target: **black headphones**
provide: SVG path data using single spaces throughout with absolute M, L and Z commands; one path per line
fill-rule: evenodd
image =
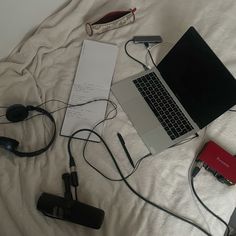
M 39 155 L 48 150 L 48 149 L 52 144 L 55 139 L 56 133 L 56 124 L 54 119 L 52 115 L 47 111 L 39 107 L 31 106 L 32 105 L 26 106 L 19 104 L 15 104 L 7 108 L 6 115 L 7 120 L 14 123 L 19 122 L 24 120 L 28 117 L 29 113 L 29 111 L 36 111 L 42 114 L 47 116 L 53 124 L 53 134 L 51 139 L 49 143 L 44 147 L 38 150 L 30 152 L 26 152 L 18 151 L 17 148 L 19 144 L 20 143 L 16 140 L 11 138 L 0 136 L 0 148 L 2 148 L 13 153 L 17 156 L 22 157 L 31 157 Z

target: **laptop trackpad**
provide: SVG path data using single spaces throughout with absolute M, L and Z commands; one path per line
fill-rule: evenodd
M 152 153 L 156 153 L 160 152 L 165 149 L 171 145 L 172 145 L 172 141 L 171 140 L 157 118 L 149 107 L 146 103 L 146 101 L 140 96 L 141 97 L 136 97 L 133 99 L 124 103 L 122 107 L 130 119 L 138 133 L 141 137 L 144 142 Z
M 144 99 L 140 96 L 141 97 L 134 97 L 134 99 L 128 101 L 123 104 L 122 107 L 126 113 L 136 129 L 137 129 L 138 133 L 142 134 L 153 129 L 157 128 L 160 124 L 158 120 L 149 107 L 146 103 Z
M 152 154 L 159 153 L 169 147 L 173 144 L 171 140 L 168 136 L 167 134 L 162 127 L 158 127 L 158 128 L 148 132 L 142 135 L 142 137 L 141 137 L 143 141 Z

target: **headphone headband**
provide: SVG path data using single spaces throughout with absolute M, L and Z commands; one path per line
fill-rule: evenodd
M 30 152 L 25 152 L 17 151 L 17 146 L 19 145 L 15 145 L 16 140 L 11 139 L 4 137 L 0 137 L 0 144 L 7 150 L 15 154 L 16 156 L 21 157 L 33 157 L 41 154 L 46 151 L 47 151 L 54 141 L 56 136 L 56 123 L 52 115 L 47 111 L 40 107 L 30 106 L 32 105 L 28 106 L 24 107 L 24 106 L 17 104 L 12 106 L 13 108 L 18 107 L 22 108 L 23 106 L 25 109 L 25 111 L 36 111 L 48 117 L 52 123 L 53 125 L 53 134 L 48 144 L 44 147 L 38 150 Z M 9 142 L 12 142 L 14 146 L 11 148 L 9 148 Z M 10 107 L 7 109 L 11 111 Z M 12 121 L 15 122 L 19 122 L 17 121 Z

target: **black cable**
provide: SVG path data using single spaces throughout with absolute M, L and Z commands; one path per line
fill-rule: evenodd
M 210 213 L 225 225 L 227 230 L 226 233 L 227 236 L 229 236 L 230 230 L 230 229 L 227 223 L 221 218 L 208 208 L 203 202 L 198 195 L 195 189 L 194 184 L 193 177 L 191 177 L 191 187 L 195 196 L 201 205 Z
M 89 139 L 91 135 L 91 131 L 86 139 L 84 139 L 85 142 L 83 148 L 83 158 L 86 163 L 93 169 L 106 179 L 114 182 L 123 181 L 123 179 L 117 179 L 111 178 L 107 176 L 103 173 L 90 162 L 88 160 L 86 157 L 85 153 L 86 147 L 90 140 Z M 93 130 L 99 125 L 108 120 L 110 120 L 117 116 L 117 106 L 114 106 L 114 109 L 112 110 L 106 115 L 106 117 L 95 125 L 92 129 Z M 71 143 L 73 138 L 77 133 L 77 131 L 76 131 L 69 137 L 68 144 L 68 151 L 70 159 L 70 167 L 75 166 L 75 161 L 72 155 L 71 148 Z M 127 179 L 136 172 L 139 166 L 143 160 L 152 155 L 149 153 L 139 159 L 136 163 L 134 169 L 126 176 L 123 178 Z M 112 117 L 108 118 L 110 113 L 114 111 L 113 110 L 115 110 L 116 111 L 114 115 Z
M 114 179 L 109 177 L 102 173 L 102 171 L 101 171 L 88 161 L 87 157 L 86 159 L 85 150 L 87 145 L 90 140 L 89 139 L 91 135 L 91 131 L 86 139 L 82 139 L 86 142 L 85 143 L 83 147 L 83 158 L 86 163 L 93 169 L 105 178 L 111 181 L 123 181 L 123 179 Z M 98 126 L 106 121 L 110 120 L 116 117 L 117 113 L 117 107 L 115 103 L 112 104 L 112 105 L 114 109 L 107 113 L 106 117 L 95 125 L 92 129 L 93 130 Z M 69 157 L 69 162 L 70 168 L 74 166 L 76 166 L 75 161 L 72 154 L 71 149 L 71 143 L 73 138 L 77 133 L 77 131 L 75 131 L 69 138 L 68 143 L 68 147 L 67 145 Z M 141 162 L 146 158 L 152 155 L 149 152 L 148 154 L 140 158 L 135 165 L 134 169 L 126 176 L 125 175 L 125 179 L 127 179 L 136 172 Z M 115 109 L 115 114 L 111 117 L 109 118 L 110 113 L 114 111 Z
M 134 169 L 128 176 L 124 177 L 124 176 L 120 169 L 118 164 L 115 159 L 111 151 L 105 142 L 102 137 L 93 130 L 89 129 L 80 129 L 82 130 L 78 130 L 71 135 L 68 142 L 68 151 L 71 158 L 70 159 L 74 159 L 71 153 L 70 144 L 73 137 L 75 135 L 80 132 L 87 131 L 89 131 L 91 136 L 91 133 L 95 134 L 102 141 L 110 155 L 122 179 L 118 180 L 112 180 L 115 181 L 119 181 L 121 180 L 125 182 L 127 186 L 133 193 L 146 202 L 155 207 L 171 215 L 192 225 L 197 228 L 203 232 L 207 235 L 211 236 L 209 233 L 199 226 L 188 219 L 180 216 L 154 203 L 148 199 L 144 197 L 131 187 L 129 183 L 128 183 L 126 179 L 134 173 L 137 169 L 142 160 L 151 155 L 149 154 L 141 158 L 140 159 L 136 164 Z M 69 104 L 59 100 L 53 99 L 40 104 L 40 105 L 37 106 L 41 106 L 51 101 L 58 101 L 62 102 L 68 106 L 61 108 L 60 108 L 49 113 L 53 113 L 62 109 L 64 109 L 68 107 L 73 107 L 85 105 L 93 102 L 100 101 L 105 101 L 109 102 L 113 105 L 116 112 L 115 117 L 117 113 L 117 107 L 115 103 L 108 99 L 96 99 L 86 102 L 79 104 Z M 95 124 L 94 128 L 106 120 L 115 118 L 114 117 L 114 115 L 112 118 L 108 118 L 109 112 L 105 119 L 100 122 L 96 125 Z M 75 197 L 77 200 L 77 189 L 75 186 Z M 84 146 L 83 153 L 84 157 L 85 151 L 85 147 L 87 146 Z M 98 169 L 97 171 L 105 177 Z M 27 119 L 30 119 L 36 116 L 38 115 L 36 115 L 29 118 Z M 74 160 L 73 161 L 73 166 L 75 166 L 75 164 Z
M 88 165 L 102 176 L 106 179 L 110 181 L 116 182 L 123 181 L 123 179 L 122 178 L 116 179 L 106 176 L 105 174 L 96 167 L 89 162 L 85 155 L 86 147 L 89 141 L 89 139 L 85 139 L 87 140 L 83 140 L 85 141 L 85 145 L 83 146 L 83 150 L 82 152 L 83 158 Z M 134 174 L 137 170 L 142 161 L 148 157 L 152 155 L 150 154 L 148 154 L 142 157 L 136 162 L 135 166 L 131 172 L 124 177 L 124 179 L 127 179 Z M 70 135 L 72 136 L 71 140 L 73 137 L 73 136 L 77 134 L 77 132 Z M 71 149 L 71 145 L 70 144 L 69 149 Z M 70 151 L 71 153 L 71 150 Z
M 39 106 L 37 107 L 44 105 L 49 102 L 60 102 L 66 105 L 65 107 L 62 107 L 48 113 L 52 114 L 63 109 L 65 109 L 69 107 L 77 107 L 89 104 L 94 102 L 103 101 L 109 102 L 113 107 L 114 109 L 107 113 L 106 118 L 96 124 L 93 128 L 93 130 L 99 125 L 105 121 L 112 119 L 117 115 L 117 106 L 114 102 L 108 99 L 102 98 L 100 99 L 94 99 L 86 102 L 75 104 L 70 104 L 58 99 L 51 99 L 44 102 L 36 106 Z M 91 132 L 89 136 L 86 140 L 85 144 L 83 148 L 83 158 L 88 165 L 100 174 L 105 178 L 111 181 L 123 181 L 123 179 L 114 179 L 109 177 L 104 174 L 87 160 L 85 153 L 85 150 L 91 134 Z M 150 153 L 142 157 L 136 162 L 135 167 L 130 173 L 125 176 L 125 179 L 127 179 L 136 172 L 139 166 L 143 160 L 152 155 Z M 68 147 L 69 156 L 72 157 L 71 149 L 70 145 L 71 141 L 72 138 L 69 138 Z M 40 115 L 42 114 L 36 114 L 24 120 L 27 121 Z M 115 110 L 116 112 L 114 116 L 110 118 L 107 118 L 109 115 L 113 110 Z M 70 158 L 70 166 L 75 166 L 75 162 L 73 158 Z M 190 141 L 191 141 L 194 137 L 190 139 L 183 142 L 177 145 L 185 144 L 183 143 Z M 12 122 L 6 122 L 4 123 L 0 123 L 1 124 L 8 124 Z M 76 134 L 72 135 L 73 136 Z
M 50 99 L 48 100 L 47 100 L 44 102 L 38 105 L 39 106 L 45 105 L 46 104 L 50 102 L 58 102 L 62 103 L 66 105 L 70 105 L 69 104 L 61 100 L 57 99 Z
M 102 101 L 106 101 L 113 105 L 114 107 L 114 103 L 116 107 L 116 104 L 114 102 L 108 99 L 102 98 L 101 99 L 97 98 L 99 99 L 94 99 L 86 102 L 75 104 L 66 103 L 66 102 L 56 99 L 51 99 L 44 102 L 36 106 L 37 107 L 39 107 L 46 104 L 46 103 L 54 101 L 59 102 L 60 102 L 66 105 L 67 106 L 62 107 L 48 113 L 52 114 L 59 111 L 64 109 L 73 107 L 77 107 L 89 104 L 95 102 Z M 43 114 L 35 114 L 37 115 L 33 115 L 25 119 L 24 121 L 27 121 L 38 116 L 40 116 Z M 0 122 L 0 126 L 2 124 L 12 124 L 12 122 Z M 1 115 L 0 117 L 4 116 L 6 115 Z
M 104 119 L 100 121 L 97 124 L 96 123 L 92 129 L 93 130 L 98 126 L 104 122 L 112 119 L 116 117 L 117 113 L 117 105 L 113 102 L 109 100 L 114 109 L 107 113 Z M 76 166 L 75 161 L 71 152 L 71 144 L 72 138 L 77 134 L 75 133 L 76 134 L 73 133 L 69 138 L 68 143 L 68 147 L 67 145 L 69 157 L 69 162 L 70 168 Z M 90 141 L 89 139 L 91 135 L 91 132 L 90 132 L 86 140 L 86 141 Z M 115 110 L 115 114 L 111 117 L 108 116 Z
M 46 103 L 53 102 L 59 102 L 63 103 L 67 105 L 68 103 L 65 102 L 61 100 L 57 99 L 48 99 L 50 100 L 45 100 L 47 101 L 40 103 L 42 104 L 37 105 L 37 107 L 39 107 L 46 104 Z M 0 106 L 0 108 L 8 108 L 10 105 L 6 106 Z
M 170 147 L 170 148 L 173 147 L 179 146 L 188 142 L 189 142 L 194 139 L 200 136 L 196 133 L 196 134 L 193 135 L 195 136 L 186 139 L 182 141 L 180 141 L 180 142 L 175 144 L 171 146 Z
M 70 142 L 71 143 L 73 136 L 81 132 L 89 132 L 95 134 L 101 141 L 110 155 L 118 171 L 121 178 L 125 183 L 130 190 L 131 191 L 137 196 L 144 201 L 149 204 L 156 208 L 165 212 L 197 228 L 204 233 L 209 236 L 213 236 L 200 226 L 188 219 L 184 217 L 180 216 L 161 206 L 151 201 L 139 193 L 128 183 L 121 170 L 113 154 L 103 138 L 95 131 L 90 129 L 82 129 L 75 131 L 70 137 L 68 143 Z M 70 148 L 70 144 L 68 146 L 68 148 Z
M 156 63 L 155 63 L 151 53 L 149 49 L 147 48 L 148 53 L 153 64 L 156 68 L 157 68 L 157 67 Z
M 90 140 L 89 139 L 91 135 L 91 131 L 86 139 L 82 139 L 86 142 L 85 143 L 83 147 L 83 158 L 86 163 L 93 169 L 105 178 L 111 181 L 121 181 L 124 179 L 114 179 L 107 176 L 101 172 L 101 171 L 88 161 L 85 155 L 85 150 L 87 145 Z M 69 164 L 70 168 L 76 166 L 75 161 L 72 154 L 71 149 L 71 143 L 73 138 L 77 133 L 77 131 L 75 131 L 69 138 L 68 143 L 68 147 L 67 145 L 69 156 Z M 93 130 L 99 125 L 104 122 L 108 120 L 113 119 L 117 114 L 117 107 L 115 106 L 113 107 L 115 108 L 109 112 L 104 119 L 96 124 L 92 129 Z M 125 177 L 126 179 L 130 177 L 138 168 L 141 162 L 147 157 L 151 155 L 152 154 L 148 154 L 143 157 L 139 159 L 135 165 L 135 168 Z M 110 113 L 114 111 L 113 110 L 115 110 L 116 111 L 115 113 L 112 117 L 108 118 Z
M 78 201 L 77 188 L 78 187 L 74 187 L 75 199 L 77 201 Z
M 133 42 L 133 40 L 128 40 L 125 44 L 124 46 L 125 52 L 127 55 L 128 56 L 135 61 L 141 65 L 143 65 L 141 66 L 145 69 L 143 70 L 148 70 L 149 68 L 143 63 L 132 56 L 131 56 L 127 50 L 127 47 L 128 43 Z
M 120 169 L 118 164 L 109 148 L 105 142 L 102 137 L 93 130 L 89 129 L 80 129 L 82 130 L 78 130 L 71 135 L 68 142 L 68 150 L 70 157 L 70 161 L 72 160 L 69 165 L 75 166 L 74 158 L 73 158 L 70 147 L 71 139 L 72 141 L 73 136 L 80 132 L 86 131 L 90 131 L 89 137 L 92 133 L 99 137 L 100 140 L 102 141 L 110 155 L 121 177 L 121 179 L 112 179 L 106 176 L 87 161 L 85 155 L 85 149 L 86 145 L 84 145 L 83 154 L 84 157 L 87 163 L 93 168 L 97 170 L 100 174 L 106 178 L 111 180 L 112 181 L 124 181 L 129 189 L 136 195 L 143 200 L 153 206 L 171 215 L 192 225 L 197 228 L 203 232 L 207 235 L 211 236 L 209 233 L 199 226 L 188 219 L 180 216 L 154 203 L 140 194 L 130 186 L 126 179 L 132 175 L 137 169 L 142 160 L 151 155 L 149 154 L 148 154 L 138 160 L 132 172 L 125 177 L 124 176 Z M 51 114 L 62 109 L 64 109 L 68 107 L 72 107 L 81 106 L 94 102 L 99 101 L 106 101 L 111 103 L 116 111 L 116 115 L 117 113 L 117 107 L 115 103 L 108 99 L 96 99 L 86 102 L 79 104 L 71 104 L 55 99 L 51 99 L 37 106 L 41 106 L 51 101 L 56 101 L 61 102 L 67 105 L 68 106 L 64 107 L 58 109 L 51 112 L 50 111 Z M 93 127 L 94 128 L 106 120 L 113 119 L 114 117 L 110 118 L 106 117 L 106 118 Z M 75 198 L 78 199 L 77 194 L 77 187 L 75 187 Z M 25 120 L 33 119 L 32 118 L 37 116 L 39 115 L 34 115 Z M 88 139 L 87 138 L 86 143 L 90 140 Z M 108 116 L 110 113 L 109 111 Z

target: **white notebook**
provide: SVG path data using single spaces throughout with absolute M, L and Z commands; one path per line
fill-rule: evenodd
M 69 100 L 69 104 L 76 104 L 90 101 L 94 99 L 105 98 L 107 99 L 109 96 L 111 83 L 115 67 L 116 59 L 118 51 L 118 47 L 116 45 L 89 40 L 84 40 L 77 69 Z M 107 101 L 100 101 L 79 107 L 67 108 L 61 130 L 61 135 L 65 136 L 69 136 L 78 129 L 88 128 L 90 129 L 100 121 L 104 119 L 107 106 Z M 75 136 L 76 138 L 87 139 L 88 135 L 86 131 Z M 99 139 L 94 135 L 90 135 L 90 141 L 99 141 Z M 95 129 L 101 135 L 103 124 L 102 124 Z

